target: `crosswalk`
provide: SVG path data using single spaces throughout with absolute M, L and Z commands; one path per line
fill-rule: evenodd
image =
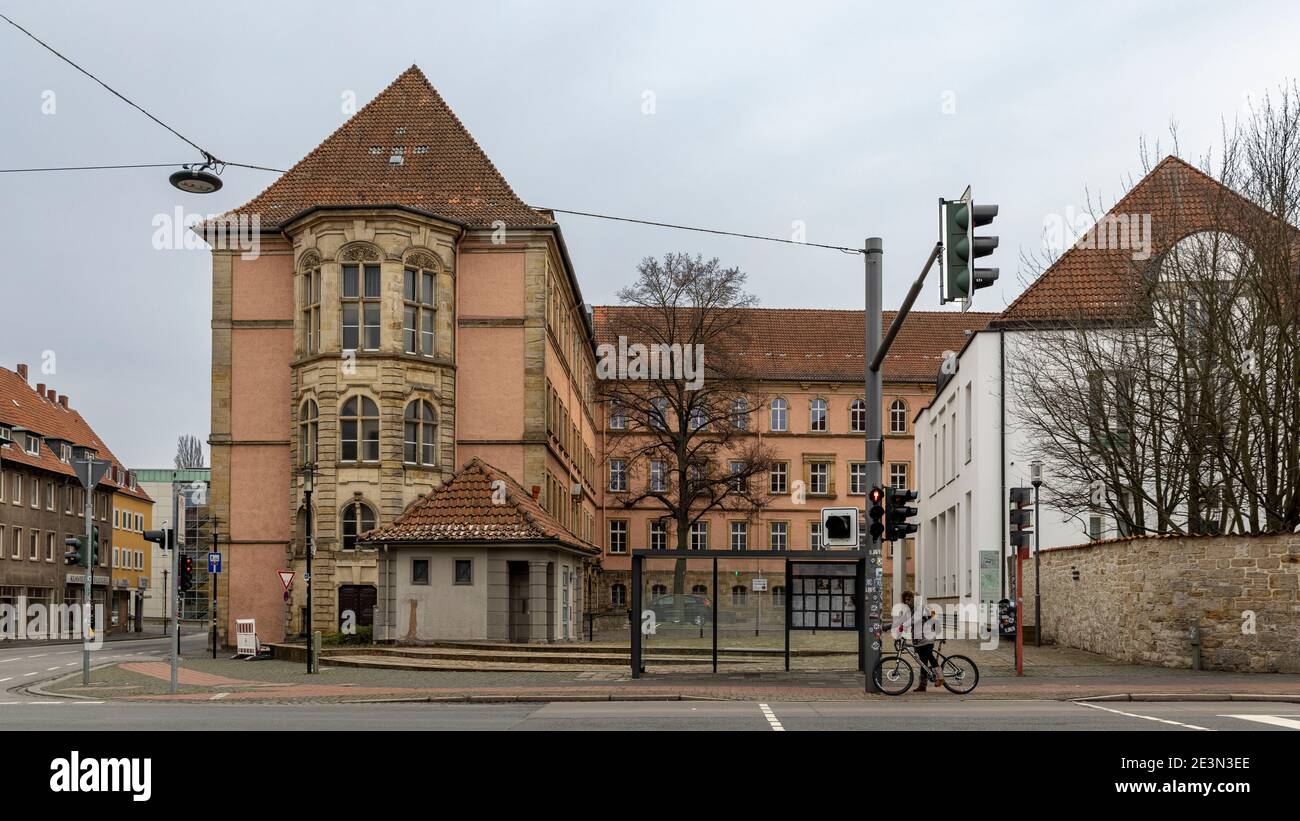
M 1229 718 L 1261 723 L 1294 730 L 1300 730 L 1300 713 L 1295 714 L 1281 715 L 1246 714 L 1221 714 L 1219 718 Z

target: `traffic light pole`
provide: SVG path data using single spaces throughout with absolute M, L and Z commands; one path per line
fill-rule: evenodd
M 85 527 L 85 553 L 83 607 L 82 617 L 83 621 L 83 686 L 88 686 L 90 682 L 90 646 L 92 631 L 93 597 L 93 580 L 95 547 L 92 543 L 93 533 L 93 518 L 94 484 L 86 488 L 84 511 Z M 89 470 L 93 479 L 93 461 Z M 104 625 L 98 625 L 102 629 Z
M 170 661 L 170 692 L 174 694 L 178 691 L 178 666 L 180 650 L 180 629 L 181 593 L 179 586 L 179 554 L 181 542 L 181 530 L 179 526 L 179 490 L 178 477 L 174 474 L 172 485 L 172 520 L 171 524 L 173 533 L 170 562 L 171 568 L 172 589 L 175 594 L 175 609 L 171 612 L 174 636 Z
M 887 347 L 882 345 L 883 243 L 880 237 L 867 238 L 863 248 L 865 263 L 865 390 L 866 412 L 865 452 L 866 468 L 865 487 L 870 488 L 881 484 L 882 400 L 882 381 L 878 363 Z M 862 592 L 868 631 L 864 674 L 866 693 L 880 692 L 874 674 L 881 655 L 882 575 L 880 542 L 860 528 L 860 536 L 867 552 L 866 583 Z

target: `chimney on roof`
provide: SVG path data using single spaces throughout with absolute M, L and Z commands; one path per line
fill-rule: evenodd
M 46 391 L 46 387 L 45 383 L 38 383 L 36 387 L 36 393 L 43 396 Z
M 52 404 L 57 402 L 57 393 L 58 392 L 51 388 L 46 391 L 46 397 Z
M 21 378 L 26 382 L 28 375 L 28 368 L 27 364 L 23 363 L 19 363 L 16 367 L 16 371 Z
M 58 402 L 63 408 L 67 409 L 69 406 L 69 396 L 60 394 L 58 397 Z
M 532 485 L 531 488 L 531 494 L 532 498 L 535 502 L 539 502 L 541 490 L 541 485 Z

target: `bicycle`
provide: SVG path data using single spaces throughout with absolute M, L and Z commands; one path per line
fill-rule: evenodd
M 896 653 L 882 657 L 877 663 L 874 674 L 878 688 L 887 695 L 898 696 L 910 691 L 915 675 L 907 657 L 911 658 L 929 682 L 933 683 L 936 677 L 929 667 L 920 660 L 913 645 L 909 645 L 903 637 L 897 637 L 894 642 Z M 961 695 L 971 692 L 977 686 L 979 678 L 978 668 L 974 661 L 963 655 L 946 656 L 940 651 L 945 640 L 939 639 L 934 654 L 939 663 L 938 668 L 943 678 L 942 686 L 950 692 Z

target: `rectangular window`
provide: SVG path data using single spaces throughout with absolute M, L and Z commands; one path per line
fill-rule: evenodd
M 473 585 L 473 564 L 471 559 L 465 558 L 454 559 L 454 584 L 459 585 Z
M 29 533 L 29 548 L 28 557 L 29 561 L 38 561 L 40 548 L 40 532 L 34 529 Z
M 655 550 L 666 550 L 668 546 L 667 537 L 667 522 L 657 519 L 650 522 L 650 549 Z
M 784 551 L 788 549 L 788 522 L 771 522 L 769 525 L 769 546 L 772 551 Z
M 14 559 L 21 559 L 21 555 L 23 540 L 23 529 L 16 526 L 13 530 L 13 537 L 11 551 L 11 557 Z
M 609 551 L 612 554 L 626 554 L 628 546 L 628 521 L 611 519 L 608 525 L 609 537 L 608 541 Z
M 770 423 L 769 427 L 772 432 L 786 432 L 788 428 L 788 407 L 785 399 L 776 399 L 771 403 L 770 410 Z
M 115 568 L 119 566 L 119 548 L 114 546 L 112 553 L 112 564 L 111 566 Z
M 788 462 L 774 462 L 770 465 L 769 472 L 769 489 L 771 494 L 783 494 L 788 492 Z
M 434 310 L 435 306 L 434 277 L 432 272 L 407 267 L 404 271 L 404 350 L 408 353 L 431 357 L 434 353 Z
M 30 504 L 31 508 L 36 509 L 40 507 L 40 480 L 32 477 L 30 491 Z
M 12 474 L 12 497 L 12 503 L 15 505 L 21 505 L 23 492 L 24 483 L 22 475 L 18 474 Z
M 809 466 L 809 479 L 808 492 L 811 494 L 819 494 L 826 495 L 829 491 L 829 464 L 820 462 L 818 463 L 811 463 Z
M 814 521 L 810 523 L 810 532 L 809 544 L 811 550 L 819 550 L 823 549 L 822 542 L 821 521 Z
M 737 493 L 744 493 L 747 488 L 747 480 L 741 475 L 745 469 L 745 463 L 741 461 L 733 461 L 729 461 L 729 469 L 732 476 L 734 477 L 731 482 L 731 489 Z
M 40 451 L 40 438 L 32 434 L 28 434 L 26 437 L 26 454 L 34 456 L 38 456 Z
M 703 550 L 708 549 L 708 527 L 707 522 L 700 521 L 691 525 L 689 537 L 690 539 L 690 549 L 695 550 Z
M 430 559 L 412 559 L 411 566 L 411 585 L 428 585 L 430 582 Z
M 321 300 L 320 287 L 321 278 L 319 269 L 314 269 L 305 273 L 303 278 L 304 288 L 303 302 L 304 348 L 305 353 L 309 355 L 320 352 L 320 330 L 321 326 L 320 315 L 320 304 Z
M 612 492 L 623 492 L 627 490 L 627 470 L 625 460 L 619 459 L 614 459 L 610 461 L 609 472 L 609 490 Z
M 48 511 L 55 511 L 55 487 L 53 482 L 47 482 L 45 488 L 45 506 Z
M 849 465 L 849 493 L 852 495 L 865 495 L 866 489 L 866 464 L 859 462 L 851 462 Z
M 45 560 L 48 562 L 53 562 L 55 554 L 55 542 L 56 534 L 52 532 L 46 534 L 46 545 Z
M 905 490 L 909 488 L 909 465 L 906 463 L 892 463 L 890 467 L 889 480 L 892 487 Z
M 380 270 L 378 264 L 357 265 L 343 265 L 343 291 L 342 300 L 343 350 L 378 350 L 380 342 Z
M 0 502 L 6 501 L 6 487 L 8 480 L 8 474 L 0 468 Z
M 650 460 L 650 475 L 649 488 L 651 492 L 658 492 L 662 493 L 667 491 L 667 464 L 665 460 Z
M 730 522 L 730 548 L 733 550 L 748 550 L 748 522 Z
M 610 420 L 609 425 L 612 430 L 622 430 L 626 429 L 626 413 L 621 403 L 616 400 L 611 400 L 610 407 Z
M 5 542 L 6 530 L 4 525 L 0 525 L 0 559 L 5 558 Z
M 819 398 L 812 401 L 810 409 L 810 431 L 815 432 L 823 432 L 827 431 L 827 401 Z

